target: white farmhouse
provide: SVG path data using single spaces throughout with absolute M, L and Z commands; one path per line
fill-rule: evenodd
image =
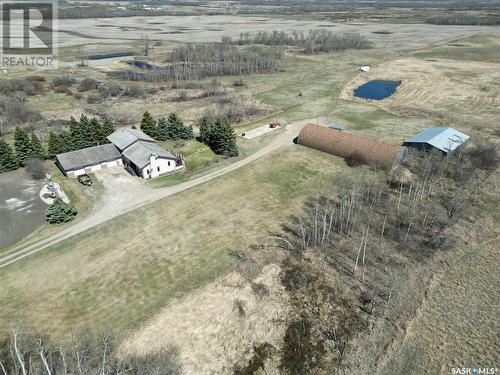
M 156 144 L 153 139 L 141 131 L 133 129 L 121 129 L 116 131 L 107 138 L 111 143 L 56 155 L 56 163 L 66 176 L 73 177 L 97 171 L 101 169 L 119 165 L 123 165 L 131 174 L 147 179 L 155 178 L 184 168 L 184 162 L 182 157 L 174 155 Z

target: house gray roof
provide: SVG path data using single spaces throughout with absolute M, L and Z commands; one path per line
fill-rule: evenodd
M 106 138 L 122 151 L 137 141 L 154 142 L 154 139 L 150 137 L 141 131 L 134 129 L 118 129 Z
M 469 139 L 469 136 L 456 130 L 452 128 L 428 128 L 415 135 L 406 140 L 403 144 L 414 143 L 426 143 L 431 145 L 436 148 L 437 148 L 446 153 L 455 150 L 459 146 L 464 143 Z
M 149 159 L 151 155 L 155 155 L 160 158 L 176 160 L 176 156 L 172 155 L 172 154 L 161 147 L 154 143 L 144 142 L 140 141 L 135 143 L 129 147 L 123 152 L 123 156 L 134 164 L 139 168 L 142 169 L 148 165 L 150 161 Z
M 118 149 L 112 144 L 104 144 L 79 150 L 58 154 L 56 155 L 56 159 L 61 168 L 67 171 L 75 170 L 102 163 L 115 160 L 121 158 L 121 155 Z

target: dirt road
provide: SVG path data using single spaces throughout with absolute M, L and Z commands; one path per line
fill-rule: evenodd
M 293 138 L 297 136 L 303 125 L 313 120 L 304 120 L 287 126 L 285 132 L 280 134 L 268 144 L 253 154 L 232 164 L 199 177 L 176 185 L 159 189 L 151 189 L 145 190 L 146 193 L 136 196 L 134 200 L 130 200 L 120 201 L 120 205 L 105 205 L 103 209 L 100 209 L 91 213 L 87 217 L 71 226 L 33 244 L 0 259 L 0 269 L 1 269 L 50 247 L 60 242 L 85 231 L 102 224 L 109 220 L 151 203 L 197 186 L 236 170 L 266 155 L 283 146 L 291 145 Z

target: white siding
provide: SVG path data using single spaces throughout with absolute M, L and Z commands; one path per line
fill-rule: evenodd
M 159 158 L 152 156 L 150 159 L 150 164 L 143 168 L 142 173 L 142 177 L 145 179 L 150 179 L 155 178 L 160 176 L 183 168 L 183 165 L 176 167 L 176 164 L 175 160 Z
M 77 177 L 84 174 L 92 173 L 98 171 L 102 169 L 103 165 L 107 165 L 108 168 L 113 167 L 118 165 L 122 165 L 122 163 L 121 159 L 118 159 L 114 161 L 101 163 L 86 167 L 87 168 L 77 169 L 79 170 L 66 171 L 67 176 L 70 177 Z

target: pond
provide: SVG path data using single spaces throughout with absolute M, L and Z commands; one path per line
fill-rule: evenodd
M 391 81 L 373 80 L 375 81 L 370 81 L 360 86 L 354 90 L 354 96 L 364 99 L 378 100 L 382 100 L 394 94 L 397 88 L 401 85 L 401 81 Z
M 135 53 L 127 52 L 118 52 L 116 53 L 100 54 L 92 55 L 88 55 L 87 58 L 89 60 L 100 60 L 113 58 L 124 57 L 136 56 L 136 54 Z
M 0 248 L 8 246 L 18 241 L 44 224 L 45 222 L 44 210 L 48 207 L 39 197 L 39 191 L 43 185 L 43 181 L 36 181 L 29 177 L 23 167 L 15 171 L 0 174 Z

